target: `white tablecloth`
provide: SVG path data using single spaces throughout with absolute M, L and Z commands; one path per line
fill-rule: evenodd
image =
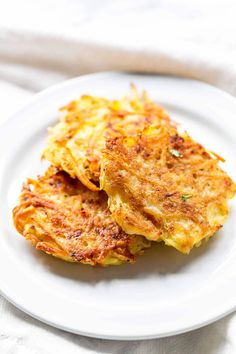
M 32 94 L 52 84 L 67 78 L 85 73 L 106 70 L 125 70 L 166 73 L 194 78 L 208 82 L 236 95 L 236 2 L 232 0 L 116 0 L 86 0 L 42 0 L 38 1 L 26 0 L 9 0 L 1 3 L 0 18 L 0 81 L 0 121 L 4 120 L 29 99 Z M 220 353 L 236 353 L 236 314 L 231 315 L 207 327 L 185 334 L 164 339 L 146 341 L 120 342 L 92 339 L 66 333 L 43 324 L 31 318 L 15 308 L 4 299 L 0 297 L 0 354 L 93 353 L 141 353 L 168 353 L 185 354 Z

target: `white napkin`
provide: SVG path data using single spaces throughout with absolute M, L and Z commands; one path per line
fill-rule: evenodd
M 157 72 L 190 77 L 205 81 L 218 86 L 236 95 L 236 23 L 235 19 L 236 7 L 235 0 L 87 0 L 42 0 L 38 1 L 26 0 L 8 0 L 1 4 L 0 19 L 0 77 L 37 90 L 70 76 L 74 76 L 84 73 L 106 70 L 129 70 L 134 71 Z
M 8 82 L 0 82 L 0 123 L 28 100 L 32 93 L 64 79 L 84 73 L 106 70 L 122 70 L 154 72 L 191 77 L 216 85 L 236 96 L 236 2 L 232 0 L 111 0 L 42 0 L 38 1 L 26 0 L 9 0 L 1 4 L 0 19 L 0 79 Z M 236 318 L 235 314 L 206 327 L 189 333 L 164 339 L 126 342 L 91 339 L 66 333 L 43 324 L 29 317 L 0 297 L 0 353 L 7 354 L 92 353 L 169 354 L 236 353 Z

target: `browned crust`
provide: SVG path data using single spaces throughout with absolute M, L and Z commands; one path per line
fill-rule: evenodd
M 64 172 L 59 172 L 54 168 L 50 167 L 44 176 L 40 177 L 36 180 L 30 180 L 24 185 L 20 199 L 20 203 L 13 211 L 13 217 L 14 223 L 17 229 L 25 238 L 30 240 L 36 248 L 50 254 L 68 261 L 84 263 L 94 265 L 98 264 L 103 265 L 109 264 L 109 259 L 114 258 L 120 262 L 132 262 L 136 259 L 132 247 L 135 242 L 135 237 L 139 243 L 143 239 L 141 236 L 129 237 L 112 219 L 109 211 L 107 208 L 107 198 L 104 192 L 94 193 L 85 188 L 79 181 L 71 178 Z M 141 253 L 142 249 L 149 245 L 144 242 L 143 247 L 139 247 L 137 254 Z
M 162 107 L 161 107 L 149 99 L 146 94 L 142 95 L 138 94 L 134 87 L 133 97 L 129 98 L 125 97 L 119 101 L 109 100 L 104 98 L 89 96 L 83 96 L 78 100 L 70 103 L 62 109 L 64 115 L 56 126 L 50 129 L 48 145 L 42 156 L 47 159 L 56 167 L 69 173 L 73 178 L 77 177 L 86 187 L 94 191 L 99 190 L 100 164 L 106 138 L 120 136 L 126 134 L 135 135 L 146 127 L 151 126 L 174 125 Z
M 228 213 L 227 199 L 232 198 L 236 190 L 235 185 L 229 176 L 220 168 L 218 155 L 212 156 L 199 144 L 194 141 L 186 134 L 182 136 L 176 132 L 163 128 L 156 134 L 145 132 L 135 137 L 121 137 L 108 139 L 102 165 L 101 186 L 108 193 L 110 209 L 114 218 L 128 234 L 137 232 L 152 240 L 165 240 L 167 244 L 171 244 L 174 238 L 175 247 L 187 254 L 193 246 L 205 237 L 210 237 L 222 226 L 221 221 L 227 217 Z M 220 215 L 219 220 L 210 220 L 208 213 L 211 206 Z M 177 240 L 175 239 L 178 235 L 183 235 Z

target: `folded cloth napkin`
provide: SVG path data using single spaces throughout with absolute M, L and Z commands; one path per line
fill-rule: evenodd
M 103 70 L 122 70 L 163 73 L 194 78 L 213 84 L 224 89 L 236 96 L 236 23 L 235 18 L 236 4 L 234 0 L 113 0 L 42 0 L 37 2 L 30 0 L 10 0 L 1 4 L 0 19 L 0 79 L 8 82 L 0 81 L 0 123 L 27 101 L 33 93 L 54 83 L 73 76 Z M 132 354 L 155 353 L 193 354 L 208 353 L 215 354 L 236 353 L 236 314 L 231 315 L 207 327 L 181 335 L 163 339 L 127 342 L 92 339 L 63 332 L 41 323 L 18 310 L 4 299 L 0 297 L 0 354 L 47 354 L 56 352 L 58 354 L 71 353 L 128 353 Z
M 220 87 L 236 95 L 236 23 L 235 19 L 236 5 L 235 0 L 105 0 L 69 0 L 42 0 L 37 2 L 30 0 L 9 0 L 1 5 L 0 18 L 0 77 L 32 89 L 38 90 L 64 78 L 95 71 L 122 70 L 166 73 L 199 79 Z

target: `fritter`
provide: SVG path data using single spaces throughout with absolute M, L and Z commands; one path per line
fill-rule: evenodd
M 16 229 L 39 250 L 43 251 L 56 257 L 72 262 L 78 262 L 86 264 L 107 266 L 108 265 L 118 265 L 125 262 L 134 262 L 136 255 L 142 254 L 144 249 L 150 246 L 150 242 L 141 236 L 136 236 L 132 237 L 126 234 L 113 220 L 107 206 L 107 195 L 103 192 L 95 193 L 88 190 L 78 179 L 73 179 L 66 173 L 62 171 L 58 171 L 51 166 L 44 175 L 36 180 L 29 179 L 23 187 L 22 193 L 20 196 L 20 204 L 13 211 L 13 218 Z
M 223 160 L 218 155 L 208 152 L 199 144 L 186 134 L 180 135 L 162 127 L 156 134 L 147 130 L 138 136 L 113 138 L 108 140 L 101 166 L 101 188 L 105 190 L 109 197 L 109 208 L 115 221 L 129 234 L 140 234 L 150 240 L 159 241 L 164 241 L 166 245 L 172 246 L 184 253 L 189 253 L 194 245 L 198 246 L 202 240 L 211 237 L 224 223 L 229 213 L 228 200 L 233 197 L 236 191 L 236 186 L 228 175 L 219 167 L 219 161 Z
M 47 147 L 43 153 L 43 157 L 49 160 L 51 164 L 62 170 L 66 171 L 73 178 L 77 177 L 86 187 L 94 191 L 99 190 L 100 162 L 106 139 L 110 137 L 114 137 L 126 134 L 135 135 L 146 127 L 152 125 L 157 128 L 163 124 L 168 125 L 172 124 L 168 116 L 162 108 L 150 100 L 147 94 L 139 95 L 133 86 L 133 98 L 126 97 L 121 100 L 109 100 L 101 97 L 83 96 L 76 101 L 72 102 L 60 110 L 64 113 L 59 123 L 54 127 L 49 129 L 49 138 Z

